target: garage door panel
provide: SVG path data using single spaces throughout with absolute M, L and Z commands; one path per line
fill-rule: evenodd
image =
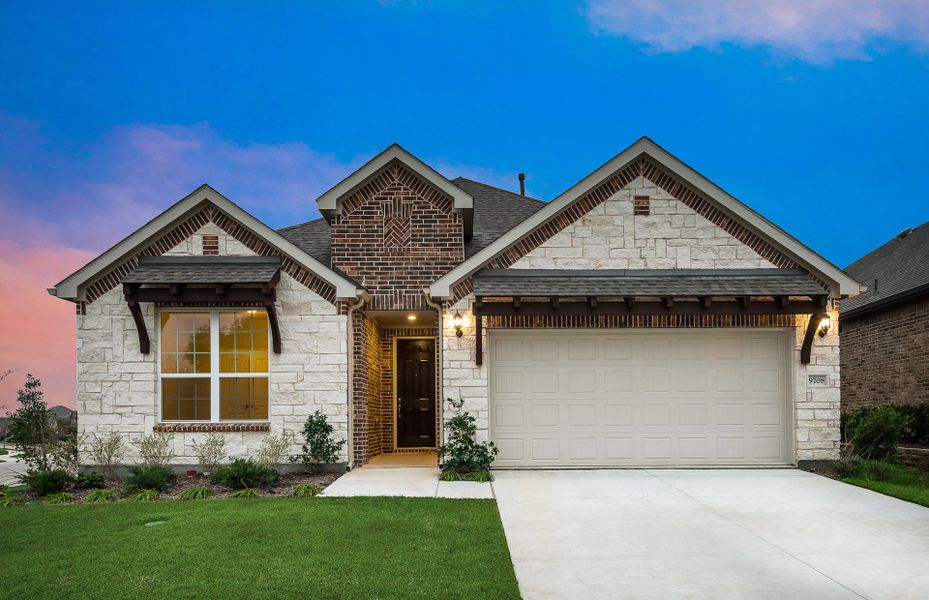
M 621 466 L 728 464 L 785 464 L 786 458 L 787 395 L 784 334 L 777 332 L 699 332 L 677 330 L 641 331 L 624 334 L 549 330 L 541 332 L 492 330 L 490 336 L 491 435 L 501 449 L 498 466 L 616 465 Z

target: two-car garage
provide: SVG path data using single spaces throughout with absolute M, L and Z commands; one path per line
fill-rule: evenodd
M 782 465 L 794 462 L 789 427 L 790 354 L 793 331 L 778 329 L 628 329 L 620 330 L 496 329 L 489 331 L 490 436 L 501 449 L 495 467 L 688 466 L 711 465 Z

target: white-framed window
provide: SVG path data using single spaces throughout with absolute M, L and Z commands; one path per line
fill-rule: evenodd
M 263 421 L 268 419 L 269 405 L 269 325 L 266 311 L 258 309 L 171 309 L 161 309 L 159 316 L 159 399 L 161 420 L 210 422 L 227 421 Z

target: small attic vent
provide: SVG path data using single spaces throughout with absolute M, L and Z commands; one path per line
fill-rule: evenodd
M 202 239 L 203 253 L 204 256 L 214 256 L 219 254 L 219 246 L 218 235 L 212 234 L 205 234 Z
M 648 196 L 634 196 L 633 213 L 636 216 L 650 216 L 650 200 Z
M 911 233 L 912 233 L 913 229 L 914 228 L 910 227 L 901 232 L 895 237 L 898 239 L 902 239 L 906 237 Z

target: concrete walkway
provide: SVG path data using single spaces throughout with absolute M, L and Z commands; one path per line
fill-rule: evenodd
M 494 490 L 522 594 L 526 599 L 555 598 L 667 599 L 671 598 L 806 599 L 929 599 L 929 509 L 797 470 L 768 470 L 612 470 L 590 471 L 497 471 Z
M 403 467 L 381 468 L 367 466 L 354 469 L 341 477 L 323 491 L 322 496 L 333 497 L 360 496 L 393 496 L 455 498 L 493 498 L 493 492 L 491 483 L 463 482 L 439 482 L 439 469 L 430 467 Z

